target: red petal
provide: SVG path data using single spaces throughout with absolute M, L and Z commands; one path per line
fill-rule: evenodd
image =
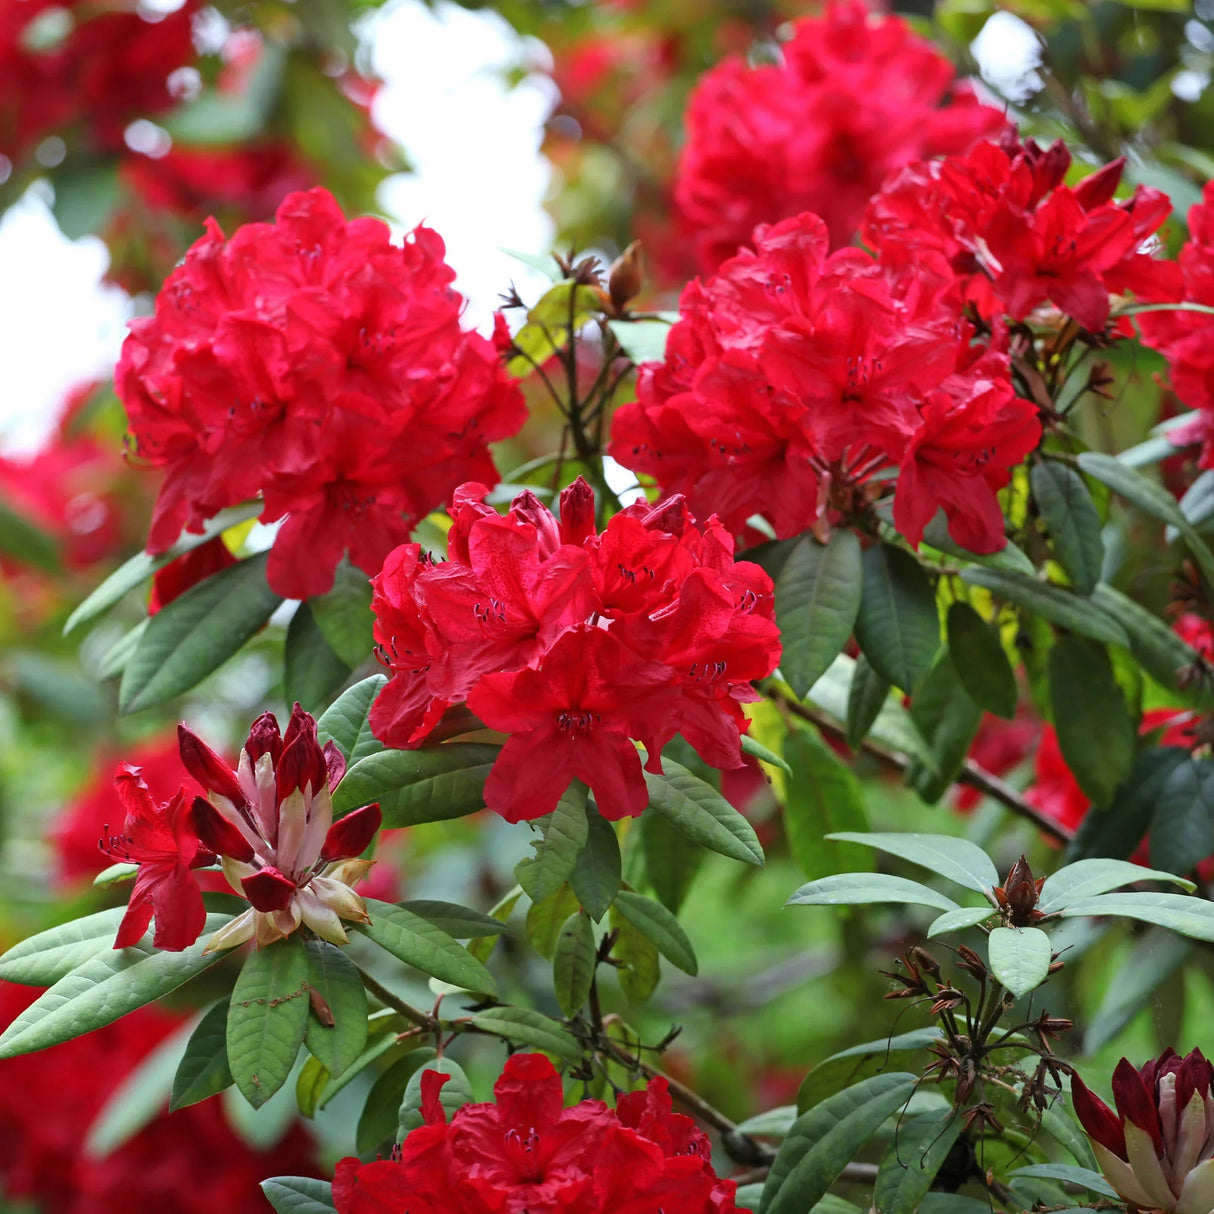
M 195 797 L 191 810 L 194 830 L 202 844 L 216 854 L 228 856 L 238 861 L 249 863 L 254 859 L 254 850 L 238 829 L 202 797 Z
M 155 919 L 154 947 L 167 951 L 182 951 L 195 943 L 205 927 L 206 915 L 201 888 L 189 870 L 179 865 L 160 875 L 150 893 Z
M 322 862 L 346 859 L 361 855 L 373 839 L 382 822 L 382 814 L 378 803 L 373 803 L 350 813 L 332 824 L 326 836 L 320 858 Z
M 119 949 L 134 945 L 143 937 L 151 921 L 153 912 L 151 897 L 152 878 L 141 870 L 131 894 L 127 909 L 120 925 L 113 947 Z
M 1122 1123 L 1112 1110 L 1086 1087 L 1081 1078 L 1077 1074 L 1072 1076 L 1071 1090 L 1074 1113 L 1090 1137 L 1125 1161 L 1127 1154 Z
M 421 1111 L 425 1124 L 446 1124 L 446 1114 L 440 1099 L 441 1089 L 453 1076 L 432 1070 L 425 1070 L 421 1077 Z
M 1081 181 L 1073 189 L 1074 196 L 1086 212 L 1111 200 L 1120 181 L 1125 164 L 1125 157 L 1118 157 Z
M 334 741 L 330 740 L 323 745 L 322 752 L 326 762 L 328 785 L 331 791 L 339 783 L 346 771 L 346 759 Z
M 1116 1067 L 1112 1079 L 1112 1085 L 1117 1111 L 1122 1117 L 1150 1135 L 1157 1148 L 1162 1150 L 1162 1133 L 1154 1093 L 1148 1089 L 1139 1073 L 1124 1056 Z
M 225 761 L 182 723 L 178 727 L 178 742 L 180 755 L 184 766 L 202 787 L 225 797 L 235 805 L 242 806 L 247 803 L 235 773 Z
M 241 885 L 254 908 L 265 913 L 288 909 L 297 891 L 296 885 L 275 868 L 267 867 L 241 880 Z

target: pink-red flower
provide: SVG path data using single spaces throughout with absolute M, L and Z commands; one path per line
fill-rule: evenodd
M 163 552 L 186 526 L 195 531 L 221 508 L 262 494 L 264 522 L 286 517 L 269 556 L 268 581 L 283 596 L 303 598 L 328 591 L 342 554 L 372 575 L 420 517 L 441 504 L 464 479 L 497 480 L 487 443 L 515 433 L 526 416 L 521 395 L 489 341 L 460 327 L 461 302 L 438 234 L 419 226 L 402 247 L 392 245 L 386 223 L 366 217 L 347 222 L 330 194 L 319 189 L 289 196 L 278 210 L 276 224 L 245 224 L 228 241 L 213 221 L 159 294 L 154 315 L 133 322 L 115 376 L 140 457 L 166 469 L 149 536 L 149 551 Z
M 832 0 L 821 16 L 797 20 L 776 64 L 750 68 L 741 57 L 730 57 L 702 77 L 691 95 L 686 120 L 687 138 L 677 172 L 675 197 L 680 225 L 695 244 L 702 272 L 709 273 L 751 240 L 754 227 L 810 210 L 824 218 L 834 248 L 851 242 L 870 198 L 891 172 L 920 157 L 965 151 L 976 140 L 998 132 L 1006 121 L 1001 111 L 979 104 L 968 87 L 956 84 L 951 63 L 896 16 L 873 17 L 863 0 Z
M 597 1099 L 565 1108 L 561 1079 L 542 1054 L 517 1054 L 509 1058 L 495 1086 L 495 1102 L 463 1105 L 448 1123 L 438 1095 L 449 1077 L 430 1070 L 422 1076 L 423 1125 L 408 1134 L 396 1159 L 363 1164 L 351 1157 L 339 1163 L 332 1193 L 339 1214 L 383 1214 L 409 1209 L 410 1214 L 736 1214 L 734 1182 L 718 1178 L 711 1167 L 709 1142 L 688 1117 L 673 1113 L 665 1080 L 655 1078 L 645 1091 L 622 1096 L 614 1112 Z
M 1197 1048 L 1182 1060 L 1171 1048 L 1137 1070 L 1124 1056 L 1114 1071 L 1112 1082 L 1116 1113 L 1092 1093 L 1077 1074 L 1071 1078 L 1074 1110 L 1089 1137 L 1102 1171 L 1121 1197 L 1139 1210 L 1176 1214 L 1208 1214 L 1214 1206 L 1214 1067 Z
M 594 529 L 592 492 L 580 478 L 562 494 L 559 520 L 528 491 L 518 496 L 504 517 L 482 503 L 484 485 L 463 485 L 454 496 L 447 562 L 433 562 L 413 543 L 395 550 L 372 585 L 378 653 L 393 675 L 371 709 L 371 728 L 388 746 L 417 747 L 429 737 L 448 708 L 464 702 L 485 724 L 510 736 L 486 783 L 486 804 L 513 822 L 549 813 L 573 778 L 590 784 L 603 815 L 611 819 L 640 814 L 648 801 L 636 741 L 646 745 L 648 770 L 659 772 L 661 747 L 681 732 L 707 762 L 723 770 L 741 766 L 740 735 L 747 727 L 741 704 L 757 697 L 750 683 L 773 672 L 780 654 L 770 579 L 758 566 L 733 560 L 733 541 L 714 518 L 698 525 L 681 498 L 632 506 L 612 518 L 601 535 Z

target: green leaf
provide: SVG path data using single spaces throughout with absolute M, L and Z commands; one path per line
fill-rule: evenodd
M 1049 689 L 1058 741 L 1063 756 L 1081 788 L 1097 806 L 1110 803 L 1116 789 L 1129 775 L 1135 752 L 1137 734 L 1105 649 L 1080 636 L 1061 636 L 1050 651 L 1049 662 Z
M 61 559 L 58 540 L 4 502 L 0 500 L 0 554 L 8 557 L 20 564 L 34 567 L 48 573 L 57 573 L 61 568 Z
M 761 867 L 764 860 L 763 851 L 752 826 L 736 809 L 709 784 L 670 758 L 662 757 L 663 775 L 644 772 L 650 798 L 649 808 L 660 814 L 686 835 L 707 849 L 751 865 Z
M 332 1197 L 332 1187 L 330 1182 L 309 1178 L 281 1176 L 264 1180 L 260 1186 L 267 1200 L 278 1214 L 335 1214 L 336 1209 Z
M 1172 894 L 1132 893 L 1110 893 L 1073 902 L 1060 912 L 1062 918 L 1085 916 L 1120 916 L 1158 925 L 1194 939 L 1214 941 L 1214 904 L 1201 898 Z
M 355 1149 L 359 1155 L 370 1155 L 396 1141 L 401 1110 L 409 1082 L 427 1061 L 420 1051 L 413 1051 L 398 1059 L 377 1077 L 366 1097 L 356 1128 Z
M 1169 773 L 1154 809 L 1149 830 L 1150 863 L 1167 872 L 1189 872 L 1214 851 L 1214 760 L 1188 756 Z
M 981 568 L 968 568 L 961 573 L 962 580 L 969 584 L 983 587 L 996 596 L 1024 607 L 1052 623 L 1093 640 L 1129 647 L 1129 640 L 1121 626 L 1092 602 L 1060 587 L 1023 575 Z
M 582 1057 L 581 1046 L 559 1023 L 533 1009 L 512 1007 L 497 1007 L 476 1013 L 472 1018 L 472 1024 L 484 1031 L 499 1036 L 512 1043 L 532 1046 L 572 1062 L 579 1062 Z
M 123 673 L 119 694 L 120 712 L 127 714 L 157 706 L 189 690 L 229 659 L 263 626 L 283 600 L 266 584 L 267 553 L 262 553 L 226 568 L 197 584 L 153 615 Z
M 868 549 L 862 557 L 862 597 L 855 625 L 856 640 L 874 670 L 891 684 L 909 693 L 929 668 L 940 645 L 940 627 L 935 595 L 931 582 L 916 559 L 904 550 L 879 542 Z
M 973 702 L 982 709 L 1009 720 L 1015 716 L 1018 694 L 1014 675 L 996 628 L 986 622 L 970 604 L 958 600 L 950 607 L 947 618 L 948 645 L 954 668 L 963 688 Z
M 1002 882 L 992 861 L 980 847 L 963 839 L 940 835 L 888 832 L 884 833 L 839 834 L 834 837 L 872 847 L 926 868 L 964 887 L 984 894 L 993 901 L 992 890 Z
M 289 624 L 284 647 L 284 670 L 283 681 L 284 699 L 289 703 L 298 702 L 307 710 L 315 713 L 329 704 L 333 695 L 349 676 L 352 668 L 331 647 L 318 627 L 309 604 L 300 603 Z
M 608 326 L 630 360 L 637 365 L 647 362 L 664 360 L 668 334 L 672 326 L 670 322 L 663 320 L 645 319 L 636 321 L 608 320 Z
M 313 1005 L 307 1024 L 305 1043 L 310 1054 L 324 1065 L 330 1076 L 338 1076 L 358 1057 L 366 1045 L 368 1007 L 362 980 L 356 968 L 341 949 L 326 941 L 311 940 L 306 943 L 309 998 Z M 333 1024 L 326 1024 L 317 1012 L 316 997 L 323 1000 Z
M 854 751 L 858 751 L 888 701 L 892 685 L 874 671 L 867 658 L 862 655 L 855 663 L 846 704 L 846 743 Z
M 1055 1108 L 1045 1109 L 1041 1115 L 1041 1126 L 1057 1143 L 1065 1148 L 1080 1165 L 1094 1170 L 1098 1165 L 1086 1135 L 1070 1117 Z
M 129 592 L 173 560 L 221 534 L 228 529 L 257 516 L 263 508 L 262 502 L 256 500 L 222 510 L 206 523 L 200 533 L 184 532 L 169 550 L 154 557 L 143 551 L 128 560 L 98 586 L 71 614 L 64 625 L 63 634 L 67 635 L 80 625 L 100 615 L 118 602 Z
M 1020 928 L 995 927 L 988 937 L 988 958 L 992 973 L 1017 999 L 1039 986 L 1047 977 L 1052 954 L 1049 936 L 1039 929 L 1030 927 Z
M 1144 512 L 1174 527 L 1184 540 L 1208 585 L 1214 586 L 1214 557 L 1196 529 L 1184 516 L 1172 495 L 1163 487 L 1112 456 L 1097 452 L 1083 452 L 1078 457 L 1079 466 L 1085 472 L 1131 502 Z
M 207 935 L 230 921 L 229 915 L 208 915 L 202 938 L 183 952 L 169 952 L 153 949 L 150 932 L 135 945 L 119 950 L 108 947 L 84 959 L 60 978 L 32 1004 L 20 1013 L 0 1036 L 0 1059 L 45 1049 L 111 1023 L 125 1015 L 172 992 L 225 956 L 222 952 L 204 954 Z
M 1084 1167 L 1055 1163 L 1045 1163 L 1021 1167 L 1007 1174 L 1009 1179 L 1020 1177 L 1040 1178 L 1060 1181 L 1085 1188 L 1104 1197 L 1120 1202 L 1120 1197 L 1098 1172 Z
M 0 980 L 26 985 L 51 986 L 94 955 L 112 950 L 118 928 L 126 912 L 126 906 L 98 912 L 54 927 L 19 942 L 0 957 Z
M 466 990 L 490 993 L 496 993 L 496 984 L 491 974 L 457 941 L 433 924 L 401 907 L 367 898 L 366 903 L 371 923 L 351 925 L 394 956 L 421 971 Z
M 386 675 L 378 674 L 363 680 L 346 690 L 317 720 L 318 741 L 322 746 L 331 739 L 342 752 L 350 767 L 384 747 L 372 734 L 368 720 L 370 708 L 379 692 L 387 683 Z
M 618 934 L 612 949 L 613 960 L 623 963 L 616 970 L 622 991 L 630 1003 L 639 1004 L 647 1001 L 656 988 L 660 978 L 659 956 L 656 948 L 620 911 L 617 903 L 611 907 L 609 923 Z
M 566 345 L 569 339 L 571 316 L 575 330 L 602 311 L 598 293 L 592 288 L 568 279 L 557 283 L 529 310 L 526 322 L 513 337 L 514 347 L 519 351 L 507 364 L 510 374 L 521 377 L 528 375 L 535 365 L 541 365 Z
M 537 822 L 541 832 L 539 839 L 531 842 L 537 854 L 519 861 L 515 868 L 516 878 L 532 901 L 539 901 L 553 893 L 568 880 L 576 865 L 579 853 L 587 843 L 589 825 L 586 811 L 588 788 L 580 781 L 574 780 L 560 798 L 554 811 Z
M 560 929 L 569 916 L 580 909 L 580 905 L 572 890 L 564 885 L 559 891 L 540 901 L 533 903 L 527 913 L 525 927 L 527 939 L 541 956 L 550 961 L 554 955 Z
M 1214 470 L 1207 470 L 1199 473 L 1179 501 L 1178 506 L 1185 518 L 1200 531 L 1206 531 L 1205 525 L 1214 519 Z M 1175 537 L 1174 529 L 1169 528 L 1167 537 L 1170 543 Z
M 791 768 L 788 763 L 783 757 L 757 741 L 749 734 L 742 734 L 741 739 L 741 748 L 744 753 L 750 755 L 782 770 L 787 773 L 791 773 Z
M 943 1111 L 933 1111 L 919 1115 L 901 1124 L 880 1165 L 876 1179 L 873 1198 L 874 1206 L 884 1214 L 915 1214 L 965 1124 L 959 1111 L 950 1108 Z
M 917 882 L 891 875 L 878 873 L 846 873 L 825 877 L 802 886 L 788 899 L 785 905 L 846 905 L 888 902 L 931 906 L 941 910 L 950 911 L 958 909 L 957 904 L 946 896 Z
M 134 880 L 138 872 L 138 865 L 131 863 L 116 863 L 109 866 L 94 877 L 92 884 L 97 888 L 106 888 Z
M 226 1037 L 229 1064 L 235 1084 L 250 1105 L 258 1109 L 285 1083 L 303 1043 L 309 1014 L 307 959 L 301 939 L 293 936 L 252 952 L 245 961 L 231 995 Z
M 448 934 L 458 939 L 475 939 L 502 934 L 508 931 L 505 922 L 487 914 L 457 904 L 435 900 L 409 900 L 398 904 L 400 908 L 421 917 Z
M 450 1076 L 440 1089 L 439 1101 L 449 1120 L 460 1107 L 473 1101 L 473 1094 L 469 1080 L 460 1065 L 447 1057 L 435 1058 L 433 1050 L 420 1050 L 413 1053 L 419 1058 L 404 1093 L 398 1112 L 398 1137 L 401 1141 L 408 1133 L 424 1124 L 421 1108 L 421 1081 L 426 1070 Z
M 1091 858 L 1070 863 L 1047 877 L 1041 889 L 1037 909 L 1046 914 L 1052 914 L 1076 901 L 1096 896 L 1127 885 L 1149 880 L 1170 882 L 1191 891 L 1195 888 L 1192 882 L 1168 872 L 1151 869 L 1119 859 Z
M 854 773 L 814 734 L 807 730 L 797 728 L 790 730 L 784 746 L 792 765 L 792 776 L 785 783 L 783 823 L 792 855 L 805 875 L 811 879 L 846 870 L 872 868 L 871 853 L 851 845 L 829 841 L 823 837 L 830 831 L 863 829 L 868 825 L 860 784 Z
M 836 529 L 825 546 L 806 534 L 791 551 L 775 583 L 774 602 L 783 648 L 780 664 L 781 673 L 798 697 L 802 699 L 846 644 L 855 626 L 861 600 L 862 568 L 860 542 L 851 530 Z
M 658 813 L 643 814 L 634 830 L 639 828 L 644 858 L 645 872 L 649 883 L 661 902 L 672 912 L 677 913 L 707 853 L 703 848 L 675 827 L 669 820 Z
M 488 917 L 501 924 L 501 930 L 508 930 L 507 923 L 523 892 L 520 886 L 515 885 L 503 895 L 491 910 Z M 468 946 L 469 953 L 483 964 L 496 946 L 497 935 L 491 935 L 472 938 Z M 439 918 L 433 921 L 450 934 L 459 937 L 463 936 L 462 930 L 452 930 L 452 926 L 445 924 Z M 406 909 L 412 909 L 411 904 L 405 903 Z M 429 917 L 421 911 L 414 912 Z
M 230 1002 L 224 998 L 212 1006 L 195 1028 L 187 1044 L 172 1081 L 169 1108 L 171 1112 L 199 1102 L 217 1094 L 231 1085 L 233 1081 L 227 1058 L 226 1029 Z
M 940 510 L 923 530 L 923 542 L 943 554 L 971 563 L 997 569 L 1003 569 L 1032 575 L 1035 571 L 1032 561 L 1013 543 L 1008 540 L 1004 547 L 995 553 L 983 554 L 973 553 L 954 542 L 948 533 L 946 516 Z
M 786 1105 L 765 1111 L 738 1123 L 735 1128 L 736 1132 L 750 1136 L 766 1136 L 784 1138 L 798 1116 L 797 1105 Z
M 961 770 L 978 729 L 982 713 L 980 708 L 968 695 L 949 652 L 942 650 L 927 673 L 919 682 L 912 699 L 910 713 L 911 719 L 930 749 L 931 763 L 925 763 L 918 759 L 913 760 L 906 774 L 907 784 L 927 802 L 933 803 L 943 796 Z
M 590 920 L 585 913 L 579 911 L 568 918 L 558 934 L 553 960 L 554 992 L 559 1006 L 566 1017 L 571 1018 L 579 1012 L 588 998 L 596 970 L 596 953 L 594 935 Z
M 309 1119 L 315 1116 L 329 1079 L 329 1072 L 316 1058 L 308 1055 L 298 1073 L 295 1092 L 297 1108 L 300 1114 Z
M 372 633 L 374 617 L 371 611 L 371 584 L 366 573 L 343 558 L 336 568 L 334 587 L 323 595 L 313 597 L 306 602 L 316 626 L 333 651 L 350 668 L 357 666 L 370 655 L 374 644 Z
M 622 891 L 616 897 L 616 904 L 621 915 L 630 922 L 656 947 L 660 954 L 681 970 L 693 976 L 698 972 L 698 963 L 690 940 L 674 915 L 659 903 L 634 892 Z
M 124 633 L 102 656 L 98 662 L 95 673 L 98 681 L 107 681 L 121 675 L 130 659 L 136 650 L 149 624 L 149 619 L 145 618 Z
M 990 905 L 980 907 L 963 907 L 953 911 L 946 912 L 933 921 L 926 934 L 930 939 L 948 932 L 959 930 L 979 924 L 992 917 L 996 912 Z
M 796 1120 L 780 1148 L 767 1177 L 758 1214 L 806 1214 L 826 1193 L 828 1188 L 884 1121 L 907 1101 L 918 1080 L 914 1075 L 897 1072 L 873 1077 L 824 1100 Z
M 501 748 L 479 743 L 446 743 L 418 750 L 384 750 L 369 755 L 351 766 L 333 793 L 334 811 L 339 815 L 376 800 L 380 803 L 384 828 L 395 828 L 467 816 L 484 808 L 483 790 L 486 778 Z
M 1089 491 L 1081 476 L 1066 465 L 1052 460 L 1042 460 L 1033 465 L 1030 472 L 1032 493 L 1053 544 L 1055 554 L 1079 595 L 1090 595 L 1099 582 L 1104 555 L 1100 517 Z
M 613 827 L 592 805 L 587 804 L 584 810 L 588 828 L 586 842 L 579 852 L 573 869 L 569 876 L 569 885 L 581 906 L 596 922 L 600 921 L 618 893 L 621 884 L 622 862 L 618 840 Z
M 1138 939 L 1110 985 L 1099 1008 L 1089 1019 L 1083 1041 L 1083 1052 L 1090 1055 L 1116 1038 L 1157 995 L 1157 988 L 1195 952 L 1194 945 L 1187 939 L 1160 928 L 1151 930 Z
M 891 1065 L 901 1065 L 942 1037 L 940 1029 L 934 1025 L 853 1046 L 827 1058 L 813 1067 L 801 1084 L 798 1094 L 798 1110 L 803 1113 L 828 1097 L 874 1075 L 885 1072 Z

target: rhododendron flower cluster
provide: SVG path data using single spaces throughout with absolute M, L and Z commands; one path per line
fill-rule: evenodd
M 703 76 L 692 93 L 686 119 L 687 137 L 674 188 L 680 224 L 695 239 L 701 271 L 710 272 L 750 241 L 754 227 L 810 210 L 824 217 L 833 247 L 851 242 L 869 200 L 891 172 L 920 157 L 961 152 L 982 137 L 996 133 L 1006 122 L 1001 111 L 979 104 L 969 87 L 954 84 L 954 69 L 947 59 L 897 17 L 874 17 L 862 0 L 832 1 L 821 16 L 795 21 L 792 36 L 780 49 L 781 63 L 752 68 L 740 57 L 730 57 Z
M 944 509 L 953 539 L 973 552 L 992 552 L 1005 544 L 1003 514 L 995 493 L 1010 480 L 1010 470 L 1038 445 L 1041 429 L 1036 406 L 1015 395 L 1005 354 L 972 342 L 973 329 L 963 317 L 952 273 L 943 257 L 925 251 L 912 259 L 890 248 L 880 260 L 854 248 L 828 254 L 828 232 L 819 217 L 806 214 L 755 231 L 756 251 L 744 250 L 706 282 L 694 281 L 682 292 L 679 323 L 669 333 L 665 362 L 643 366 L 636 400 L 617 410 L 609 454 L 630 469 L 653 477 L 665 493 L 685 493 L 693 511 L 718 513 L 726 528 L 739 533 L 754 514 L 765 518 L 781 539 L 809 529 L 832 506 L 856 505 L 855 493 L 879 495 L 874 473 L 898 469 L 893 518 L 900 532 L 916 546 L 937 510 Z
M 1090 332 L 1102 332 L 1110 317 L 1110 293 L 1152 291 L 1161 263 L 1142 249 L 1171 213 L 1171 202 L 1163 192 L 1140 185 L 1126 201 L 1113 202 L 1125 162 L 1118 158 L 1071 188 L 1063 184 L 1072 157 L 1060 140 L 1046 150 L 1008 130 L 998 142 L 982 142 L 966 155 L 911 164 L 894 177 L 871 202 L 864 222 L 864 238 L 874 249 L 942 253 L 963 283 L 967 296 L 988 319 L 1004 314 L 1021 321 L 1047 300 Z
M 648 770 L 659 772 L 662 746 L 680 732 L 709 764 L 725 770 L 740 766 L 741 704 L 758 698 L 750 683 L 774 671 L 780 651 L 769 576 L 755 564 L 733 561 L 733 541 L 714 517 L 698 526 L 682 498 L 632 506 L 613 517 L 602 534 L 595 533 L 592 492 L 580 478 L 561 495 L 559 520 L 529 492 L 520 494 L 504 517 L 483 503 L 484 485 L 467 484 L 455 492 L 447 562 L 433 562 L 413 543 L 395 550 L 374 582 L 375 637 L 392 677 L 373 705 L 370 721 L 376 736 L 392 747 L 415 747 L 426 740 L 448 707 L 462 702 L 487 725 L 510 735 L 485 784 L 486 804 L 513 822 L 550 813 L 573 778 L 590 785 L 602 814 L 612 820 L 641 813 L 649 799 L 634 739 L 645 743 Z
M 625 1211 L 649 1214 L 735 1214 L 735 1182 L 717 1177 L 711 1165 L 709 1141 L 690 1118 L 673 1112 L 666 1080 L 653 1079 L 646 1090 L 621 1096 L 614 1112 L 599 1100 L 586 1100 L 565 1109 L 561 1079 L 546 1057 L 537 1053 L 510 1056 L 494 1088 L 495 1102 L 463 1105 L 448 1122 L 438 1095 L 450 1076 L 427 1070 L 421 1078 L 423 1125 L 407 1134 L 398 1158 L 363 1164 L 353 1157 L 340 1161 L 332 1190 L 338 1214 L 527 1214 L 545 1210 L 567 1214 L 605 1214 Z
M 319 189 L 287 197 L 277 213 L 277 224 L 245 224 L 228 241 L 213 220 L 159 294 L 154 315 L 133 322 L 115 375 L 139 455 L 167 473 L 154 510 L 148 550 L 164 552 L 185 526 L 195 530 L 223 507 L 263 494 L 263 522 L 286 517 L 269 557 L 268 581 L 283 596 L 303 598 L 328 591 L 343 552 L 369 573 L 377 573 L 387 552 L 406 538 L 417 519 L 447 499 L 457 484 L 472 477 L 497 480 L 487 443 L 514 434 L 526 418 L 522 398 L 489 340 L 460 328 L 461 297 L 449 286 L 454 276 L 437 233 L 419 226 L 402 247 L 391 245 L 388 225 L 371 217 L 346 221 L 331 194 Z

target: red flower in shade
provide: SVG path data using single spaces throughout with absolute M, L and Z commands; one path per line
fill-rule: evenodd
M 485 486 L 463 485 L 454 496 L 447 562 L 431 562 L 415 543 L 396 549 L 373 584 L 378 653 L 393 675 L 371 709 L 371 729 L 388 745 L 407 748 L 423 744 L 447 708 L 462 701 L 488 725 L 511 735 L 486 784 L 486 803 L 514 822 L 547 814 L 574 777 L 592 785 L 602 814 L 612 819 L 640 813 L 648 799 L 634 740 L 645 743 L 651 771 L 660 771 L 660 749 L 680 731 L 708 763 L 725 770 L 741 765 L 740 736 L 747 724 L 740 705 L 757 697 L 750 683 L 771 673 L 779 659 L 779 636 L 773 617 L 771 579 L 755 565 L 734 561 L 732 540 L 715 519 L 698 526 L 681 498 L 630 507 L 612 518 L 601 535 L 594 530 L 592 492 L 581 479 L 562 493 L 559 522 L 530 492 L 519 495 L 504 518 L 480 502 Z
M 894 516 L 915 544 L 938 509 L 944 508 L 954 540 L 985 553 L 1005 544 L 1003 519 L 994 496 L 1014 467 L 1041 439 L 1037 407 L 1014 395 L 1006 357 L 993 349 L 971 349 L 972 328 L 964 319 L 954 277 L 943 257 L 926 251 L 918 258 L 888 250 L 879 261 L 854 248 L 827 255 L 827 231 L 817 216 L 803 215 L 755 232 L 756 251 L 744 250 L 705 283 L 694 282 L 683 292 L 680 321 L 671 329 L 664 363 L 643 366 L 636 399 L 616 411 L 610 454 L 623 465 L 654 478 L 665 492 L 685 493 L 693 510 L 714 510 L 736 535 L 758 514 L 784 539 L 804 531 L 830 506 L 866 505 L 882 489 L 872 475 L 898 468 Z
M 140 456 L 167 470 L 153 516 L 148 550 L 161 553 L 173 543 L 183 526 L 196 530 L 223 507 L 263 494 L 263 522 L 286 517 L 269 556 L 270 585 L 286 597 L 303 598 L 328 591 L 342 553 L 371 574 L 378 572 L 387 553 L 407 537 L 414 523 L 467 479 L 497 479 L 486 443 L 515 433 L 526 416 L 521 394 L 488 340 L 460 328 L 461 297 L 449 287 L 453 277 L 438 234 L 419 226 L 402 248 L 391 245 L 388 226 L 369 217 L 346 222 L 331 195 L 320 189 L 286 198 L 273 225 L 245 224 L 228 241 L 213 221 L 164 285 L 153 316 L 134 321 L 115 375 Z
M 219 535 L 172 561 L 154 574 L 147 610 L 149 616 L 156 613 L 190 588 L 214 574 L 236 563 L 236 559 Z
M 207 949 L 228 948 L 254 938 L 260 947 L 289 935 L 303 923 L 321 938 L 343 945 L 348 939 L 340 920 L 368 921 L 365 904 L 352 888 L 370 868 L 370 861 L 355 859 L 368 847 L 381 823 L 379 804 L 367 805 L 334 822 L 331 791 L 344 773 L 345 761 L 334 743 L 319 747 L 315 720 L 296 703 L 286 733 L 281 735 L 274 715 L 265 713 L 254 722 L 235 771 L 183 724 L 178 731 L 181 761 L 207 793 L 207 799 L 194 798 L 192 816 L 199 838 L 222 858 L 224 872 L 233 888 L 249 900 L 253 907 L 216 932 Z
M 1166 1214 L 1208 1214 L 1214 1206 L 1214 1067 L 1197 1048 L 1182 1060 L 1171 1048 L 1138 1070 L 1123 1056 L 1111 1079 L 1117 1113 L 1092 1093 L 1077 1074 L 1072 1076 L 1072 1096 L 1075 1113 L 1087 1133 L 1103 1173 L 1122 1198 L 1141 1211 L 1160 1211 Z
M 121 833 L 102 839 L 101 850 L 114 862 L 134 862 L 140 867 L 113 947 L 117 949 L 136 944 L 155 915 L 154 946 L 160 949 L 179 952 L 193 944 L 203 929 L 206 917 L 200 888 L 189 869 L 213 864 L 215 857 L 199 840 L 192 827 L 184 788 L 168 802 L 157 806 L 137 768 L 120 763 L 113 782 L 126 813 Z
M 862 0 L 830 2 L 821 17 L 797 20 L 778 65 L 750 68 L 741 57 L 730 57 L 702 77 L 690 97 L 686 120 L 687 136 L 676 177 L 675 200 L 681 228 L 694 240 L 702 272 L 708 273 L 750 241 L 755 226 L 811 210 L 825 219 L 834 248 L 851 242 L 869 200 L 891 172 L 920 157 L 962 152 L 980 138 L 996 133 L 1007 121 L 998 110 L 978 104 L 971 91 L 955 84 L 952 64 L 897 17 L 873 17 Z
M 382 1214 L 407 1208 L 414 1214 L 715 1214 L 735 1214 L 734 1182 L 717 1178 L 709 1162 L 709 1142 L 689 1118 L 673 1114 L 665 1080 L 652 1080 L 648 1090 L 622 1097 L 615 1113 L 597 1099 L 564 1108 L 562 1082 L 546 1057 L 536 1054 L 516 1054 L 509 1058 L 494 1090 L 496 1103 L 463 1105 L 448 1124 L 438 1096 L 448 1077 L 429 1070 L 422 1079 L 424 1125 L 407 1135 L 397 1159 L 363 1164 L 352 1158 L 340 1161 L 332 1190 L 338 1214 Z

